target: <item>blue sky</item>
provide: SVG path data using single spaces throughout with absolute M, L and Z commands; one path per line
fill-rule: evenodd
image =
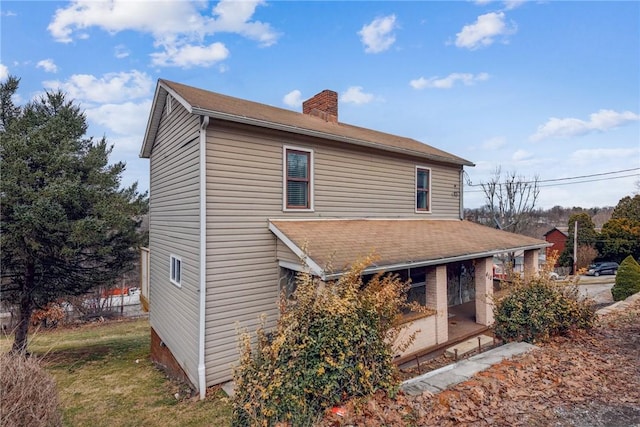
M 538 206 L 614 206 L 620 198 L 640 191 L 640 2 L 506 1 L 409 2 L 177 1 L 109 1 L 1 1 L 0 81 L 10 74 L 22 78 L 16 102 L 23 103 L 48 90 L 61 88 L 83 106 L 89 119 L 89 136 L 104 137 L 114 145 L 112 161 L 127 161 L 123 184 L 138 181 L 141 188 L 148 189 L 148 160 L 138 158 L 156 80 L 161 78 L 301 112 L 301 102 L 326 88 L 339 92 L 339 121 L 414 138 L 473 161 L 477 167 L 466 168 L 471 185 L 465 189 L 465 206 L 478 208 L 484 200 L 477 184 L 488 179 L 498 166 L 529 179 L 536 175 L 543 181 Z

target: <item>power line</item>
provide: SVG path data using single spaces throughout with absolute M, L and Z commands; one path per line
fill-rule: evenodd
M 588 180 L 584 180 L 575 182 L 557 183 L 555 184 L 541 185 L 537 186 L 540 188 L 547 187 L 554 187 L 568 185 L 587 183 L 592 182 L 612 180 L 636 176 L 640 177 L 640 174 L 631 174 L 625 175 L 620 176 L 603 178 L 599 178 Z M 485 190 L 466 190 L 465 193 L 483 193 Z M 548 182 L 554 180 L 548 180 L 546 181 L 537 181 L 540 182 Z M 578 179 L 576 178 L 566 178 L 569 179 Z M 592 176 L 597 176 L 602 174 L 594 175 Z M 617 173 L 622 172 L 618 171 Z
M 562 178 L 542 180 L 525 181 L 521 182 L 522 184 L 539 183 L 551 182 L 564 181 L 576 179 L 589 178 L 599 176 L 611 175 L 614 174 L 639 170 L 640 170 L 640 166 L 635 168 L 633 168 L 615 171 L 602 173 L 593 174 Z M 467 186 L 472 187 L 478 187 L 483 185 L 482 183 L 480 184 L 467 184 Z M 501 183 L 495 183 L 499 185 L 503 183 Z M 591 182 L 589 181 L 582 181 L 585 182 Z M 627 176 L 633 176 L 632 174 Z M 614 177 L 610 179 L 615 179 Z
M 616 179 L 636 176 L 640 177 L 640 174 L 630 174 L 628 175 L 624 175 L 613 177 L 595 179 L 572 182 L 554 184 L 544 185 L 538 186 L 541 187 L 550 187 L 577 184 L 600 181 L 612 180 Z

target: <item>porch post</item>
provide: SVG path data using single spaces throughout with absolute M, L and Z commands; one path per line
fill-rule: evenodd
M 539 257 L 538 255 L 539 251 L 537 248 L 533 250 L 528 250 L 524 251 L 524 260 L 523 264 L 524 274 L 525 279 L 530 279 L 538 273 L 539 265 L 538 261 Z
M 475 290 L 476 300 L 475 304 L 476 314 L 476 323 L 488 326 L 494 322 L 493 309 L 493 257 L 488 257 L 481 259 L 475 260 Z
M 428 269 L 426 278 L 427 288 L 427 307 L 437 310 L 436 319 L 436 343 L 445 343 L 448 339 L 448 316 L 447 293 L 447 272 L 446 265 L 439 265 Z

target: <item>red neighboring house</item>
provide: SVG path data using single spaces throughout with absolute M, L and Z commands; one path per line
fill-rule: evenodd
M 557 251 L 558 255 L 562 253 L 566 245 L 566 241 L 568 237 L 568 227 L 555 227 L 543 235 L 548 243 L 552 243 L 552 246 L 546 248 L 546 254 L 548 258 L 552 251 Z M 556 259 L 556 263 L 554 267 L 559 267 L 557 260 Z

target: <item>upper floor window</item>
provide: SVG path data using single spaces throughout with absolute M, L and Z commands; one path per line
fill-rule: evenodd
M 416 167 L 416 212 L 430 212 L 430 169 L 422 167 Z
M 299 148 L 284 147 L 284 198 L 283 202 L 284 206 L 284 210 L 313 210 L 313 151 Z
M 181 258 L 174 255 L 170 255 L 170 281 L 177 286 L 181 288 L 181 277 L 182 273 Z

